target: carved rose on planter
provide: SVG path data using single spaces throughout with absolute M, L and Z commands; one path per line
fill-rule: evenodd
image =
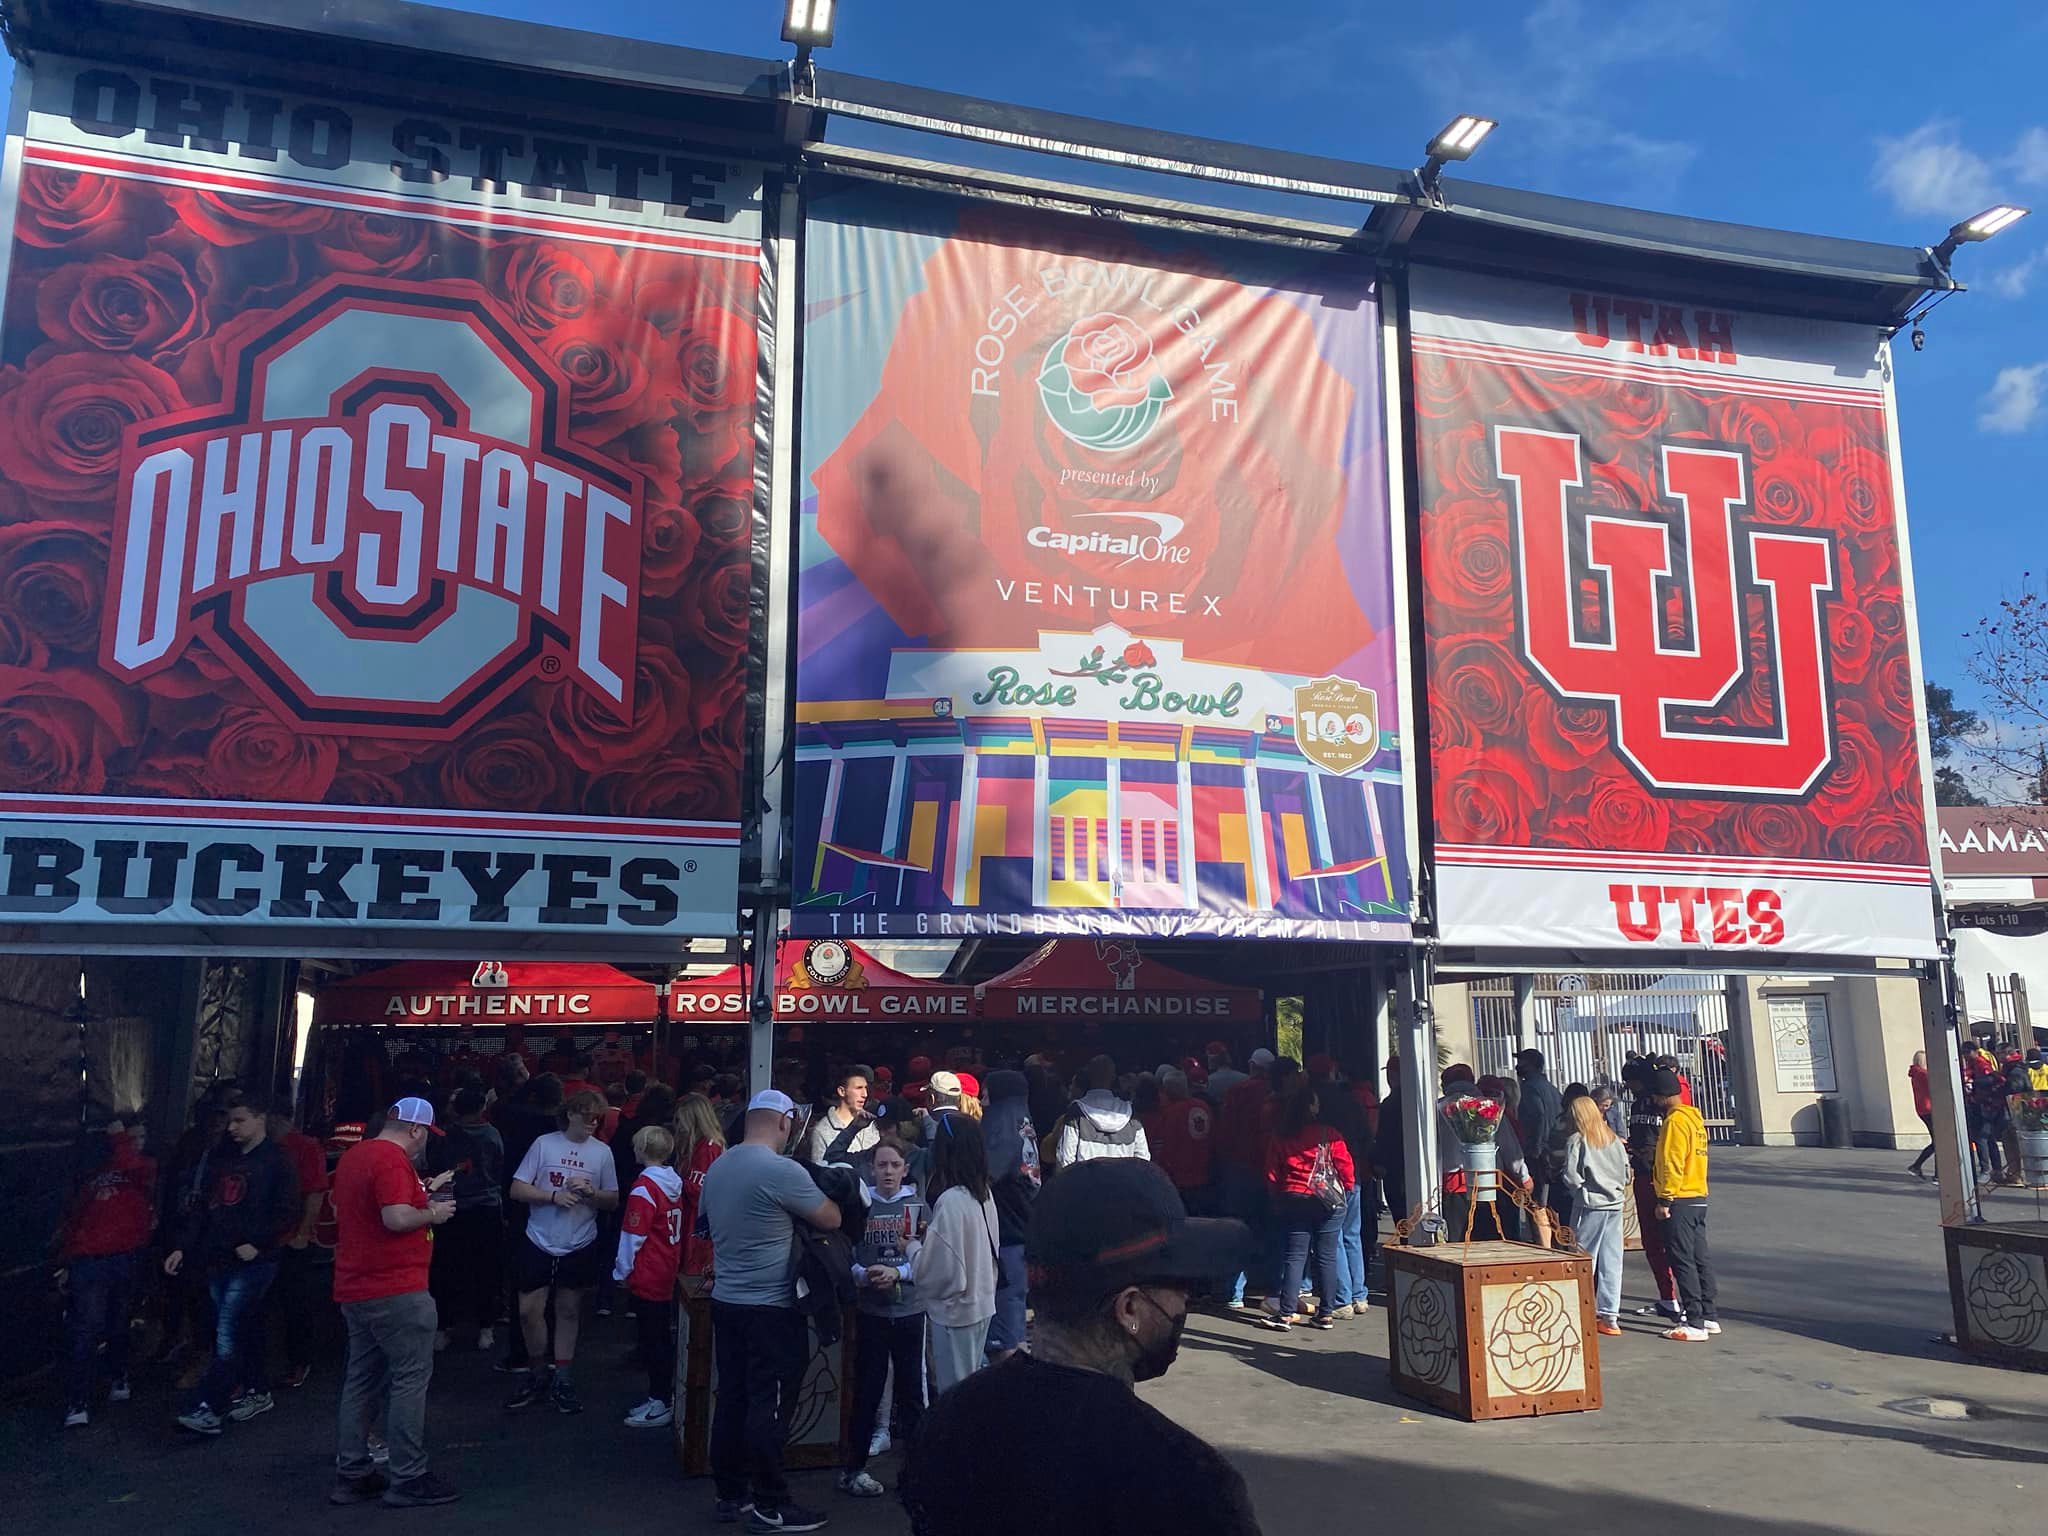
M 1442 1385 L 1450 1379 L 1456 1356 L 1456 1329 L 1445 1287 L 1436 1281 L 1412 1280 L 1403 1290 L 1399 1331 L 1402 1361 L 1408 1374 L 1427 1385 Z
M 1550 1284 L 1531 1282 L 1518 1286 L 1493 1321 L 1485 1344 L 1498 1379 L 1516 1393 L 1532 1395 L 1556 1391 L 1570 1376 L 1583 1347 L 1574 1316 L 1557 1288 Z
M 1986 1339 L 2009 1348 L 2032 1347 L 2048 1322 L 2048 1295 L 2021 1256 L 2008 1251 L 1987 1253 L 1977 1264 L 1966 1287 L 1966 1301 L 1972 1329 Z

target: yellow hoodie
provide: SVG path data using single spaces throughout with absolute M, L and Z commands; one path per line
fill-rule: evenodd
M 1708 1138 L 1703 1116 L 1693 1106 L 1677 1105 L 1668 1111 L 1655 1154 L 1653 1168 L 1654 1192 L 1659 1203 L 1681 1199 L 1705 1199 L 1708 1194 L 1707 1167 Z

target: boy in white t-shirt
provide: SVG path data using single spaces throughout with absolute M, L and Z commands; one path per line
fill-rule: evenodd
M 616 1209 L 621 1198 L 613 1151 L 593 1134 L 608 1109 L 601 1095 L 585 1090 L 563 1102 L 560 1131 L 537 1137 L 517 1168 L 511 1187 L 512 1199 L 531 1207 L 524 1238 L 515 1251 L 514 1269 L 520 1324 L 531 1360 L 547 1360 L 547 1304 L 553 1292 L 556 1331 L 552 1373 L 537 1366 L 506 1407 L 520 1409 L 545 1400 L 565 1415 L 583 1411 L 570 1379 L 584 1294 L 601 1279 L 606 1265 L 598 1243 L 599 1213 Z

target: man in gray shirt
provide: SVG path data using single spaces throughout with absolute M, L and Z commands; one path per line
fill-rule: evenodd
M 714 1160 L 704 1178 L 699 1206 L 710 1228 L 714 1260 L 712 1299 L 714 1361 L 718 1382 L 709 1446 L 720 1522 L 744 1519 L 752 1531 L 813 1531 L 826 1524 L 824 1517 L 790 1501 L 781 1458 L 806 1364 L 806 1327 L 794 1304 L 793 1243 L 796 1220 L 827 1231 L 840 1227 L 840 1213 L 801 1166 L 780 1154 L 791 1133 L 796 1107 L 787 1095 L 769 1088 L 753 1095 L 745 1117 L 744 1139 Z

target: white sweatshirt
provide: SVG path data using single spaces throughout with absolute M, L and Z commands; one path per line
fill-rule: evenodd
M 994 1316 L 999 1220 L 992 1198 L 976 1202 L 964 1187 L 946 1189 L 932 1208 L 929 1229 L 910 1260 L 915 1292 L 931 1321 L 950 1327 L 968 1327 Z

